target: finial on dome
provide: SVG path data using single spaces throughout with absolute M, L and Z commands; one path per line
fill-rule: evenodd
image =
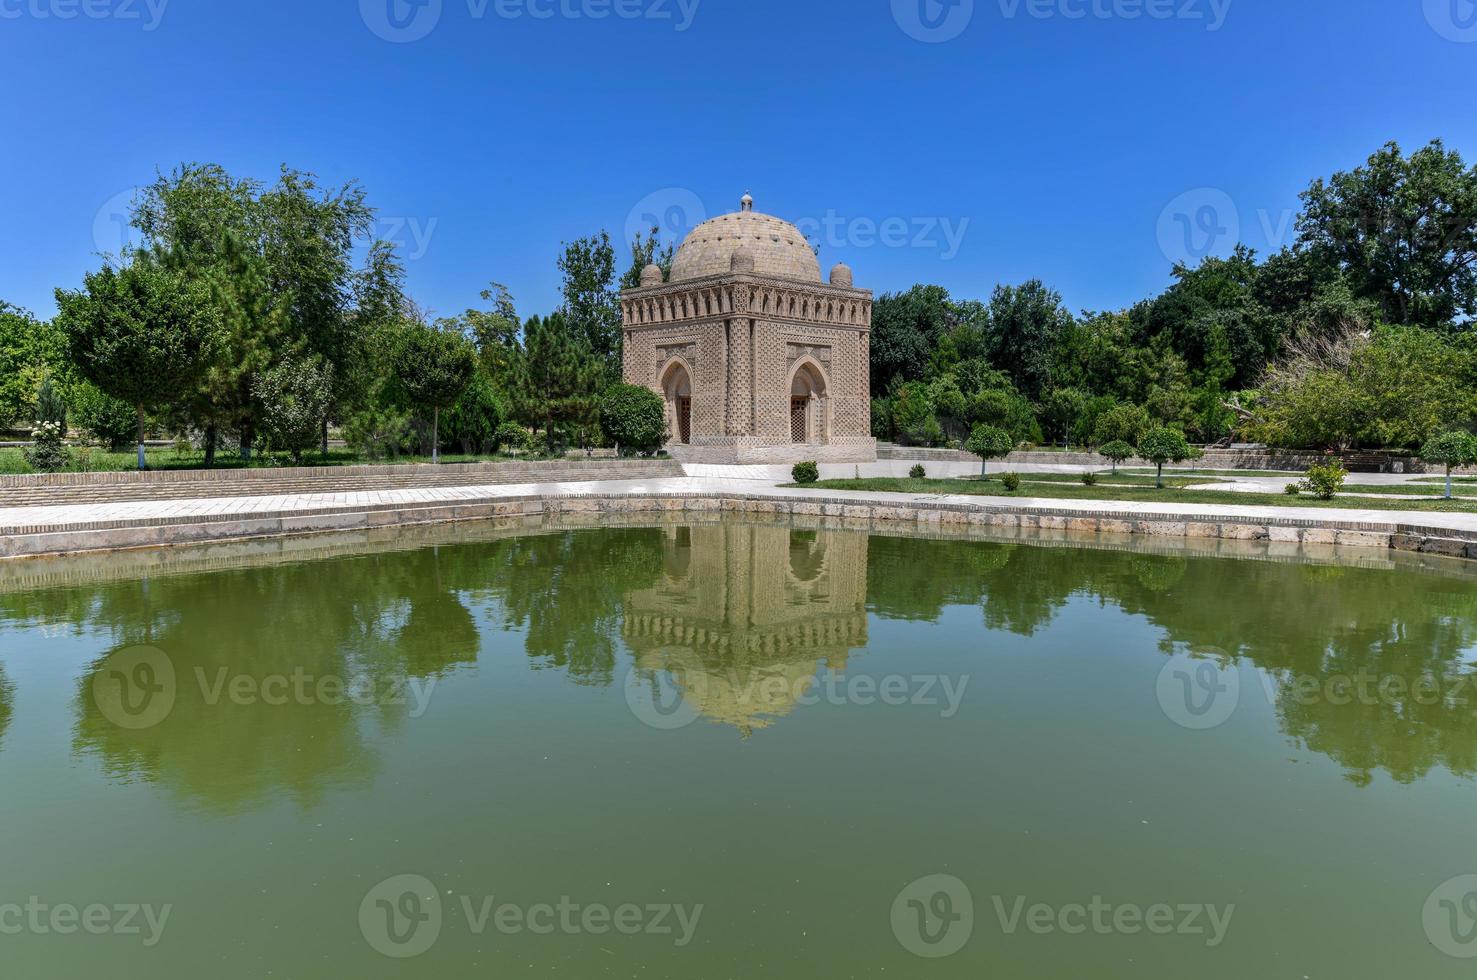
M 746 192 L 741 200 L 741 209 L 746 212 L 753 211 L 754 199 L 749 192 Z

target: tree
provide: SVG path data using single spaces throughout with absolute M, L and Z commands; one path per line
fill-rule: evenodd
M 1119 464 L 1135 456 L 1135 448 L 1130 444 L 1121 440 L 1113 440 L 1100 447 L 1099 452 L 1102 456 L 1109 459 L 1113 465 L 1113 472 L 1115 475 Z
M 600 405 L 600 423 L 608 439 L 623 450 L 648 453 L 658 450 L 667 439 L 665 406 L 661 398 L 654 392 L 642 386 L 619 384 L 608 390 Z
M 1424 461 L 1444 466 L 1446 475 L 1445 497 L 1450 501 L 1453 497 L 1453 470 L 1457 467 L 1472 465 L 1477 462 L 1477 438 L 1465 431 L 1448 431 L 1431 439 L 1422 449 L 1421 456 Z
M 1149 415 L 1144 408 L 1134 405 L 1121 405 L 1110 409 L 1100 416 L 1094 431 L 1094 440 L 1100 444 L 1116 441 L 1125 442 L 1135 446 L 1151 426 Z
M 1194 457 L 1195 451 L 1188 444 L 1183 434 L 1177 430 L 1165 427 L 1160 427 L 1151 430 L 1145 434 L 1138 448 L 1138 456 L 1157 467 L 1156 488 L 1163 489 L 1163 467 L 1169 463 L 1178 463 Z
M 395 353 L 394 368 L 396 377 L 409 399 L 417 408 L 432 410 L 432 462 L 439 462 L 439 424 L 441 411 L 454 405 L 471 382 L 476 369 L 476 350 L 469 340 L 460 333 L 419 323 L 407 324 Z
M 41 382 L 44 378 L 65 371 L 65 340 L 54 324 L 40 322 L 24 310 L 0 301 L 0 426 L 5 426 L 33 411 Z
M 924 380 L 929 370 L 931 355 L 943 336 L 950 331 L 956 320 L 956 312 L 944 287 L 919 284 L 902 294 L 883 294 L 874 304 L 871 343 L 872 389 L 878 392 L 890 390 L 895 383 Z
M 662 270 L 664 280 L 669 278 L 675 255 L 675 245 L 670 243 L 664 246 L 660 242 L 660 227 L 652 227 L 649 233 L 644 236 L 638 232 L 632 243 L 632 262 L 621 282 L 622 290 L 639 288 L 641 281 L 641 275 L 647 265 L 655 264 Z
M 581 339 L 603 371 L 613 376 L 618 375 L 621 356 L 622 320 L 618 296 L 612 287 L 615 277 L 615 252 L 607 232 L 602 231 L 598 235 L 566 244 L 557 264 L 563 276 L 561 310 L 575 336 Z
M 1054 439 L 1060 439 L 1064 445 L 1068 442 L 1078 421 L 1086 409 L 1088 399 L 1084 393 L 1074 388 L 1058 388 L 1048 393 L 1042 408 L 1042 413 L 1050 428 L 1049 435 Z
M 1073 318 L 1062 304 L 1060 294 L 1048 289 L 1040 280 L 1031 280 L 1018 287 L 997 286 L 989 305 L 989 355 L 992 362 L 1010 375 L 1021 394 L 1033 401 L 1039 401 L 1049 384 L 1054 364 L 1054 353 L 1073 323 Z
M 589 351 L 562 314 L 556 313 L 546 318 L 532 317 L 524 329 L 524 351 L 520 361 L 515 387 L 518 412 L 529 425 L 544 427 L 548 452 L 552 455 L 556 450 L 556 426 L 561 423 L 585 423 L 593 416 L 595 381 L 600 371 Z
M 197 383 L 214 360 L 220 343 L 220 320 L 205 285 L 160 267 L 141 256 L 130 265 L 117 270 L 107 267 L 86 277 L 84 292 L 57 291 L 58 320 L 67 337 L 72 361 L 83 376 L 103 392 L 129 404 L 136 411 L 139 469 L 146 469 L 145 446 L 146 415 Z
M 1371 156 L 1363 167 L 1314 181 L 1303 195 L 1304 208 L 1298 220 L 1299 243 L 1321 262 L 1345 274 L 1357 295 L 1378 303 L 1384 322 L 1434 327 L 1477 315 L 1477 167 L 1467 168 L 1460 155 L 1437 140 L 1407 157 L 1393 141 Z
M 262 427 L 271 448 L 290 452 L 295 463 L 302 464 L 305 452 L 319 444 L 321 421 L 327 411 L 332 394 L 332 368 L 321 364 L 315 358 L 301 357 L 275 366 L 257 375 L 253 382 L 254 396 L 262 407 Z
M 975 427 L 966 444 L 966 450 L 982 458 L 981 480 L 988 476 L 988 460 L 996 458 L 1002 458 L 1009 455 L 1016 446 L 1009 433 L 995 426 L 982 424 Z
M 505 416 L 507 410 L 499 393 L 489 377 L 484 365 L 480 363 L 474 377 L 460 397 L 441 420 L 443 443 L 460 445 L 463 453 L 470 455 L 492 452 L 498 442 L 497 431 Z
M 74 423 L 111 450 L 116 451 L 126 444 L 134 433 L 136 423 L 135 410 L 126 403 L 107 395 L 90 383 L 83 381 L 73 385 L 69 395 Z

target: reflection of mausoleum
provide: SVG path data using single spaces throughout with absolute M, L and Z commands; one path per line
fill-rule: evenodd
M 753 210 L 753 200 L 746 195 L 741 210 L 698 225 L 677 250 L 668 280 L 656 264 L 645 267 L 639 287 L 622 293 L 626 382 L 654 389 L 666 402 L 669 448 L 680 458 L 700 462 L 875 461 L 877 448 L 870 431 L 870 371 L 871 291 L 854 288 L 851 269 L 839 263 L 824 284 L 815 251 L 795 225 Z
M 781 527 L 717 525 L 669 529 L 664 545 L 665 570 L 657 586 L 627 596 L 623 633 L 640 669 L 671 672 L 690 703 L 706 718 L 735 726 L 747 734 L 796 709 L 796 699 L 808 691 L 820 666 L 843 671 L 850 651 L 867 645 L 866 587 L 868 536 L 830 531 L 804 531 Z

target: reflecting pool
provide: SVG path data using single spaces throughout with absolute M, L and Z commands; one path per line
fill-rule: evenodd
M 488 524 L 0 566 L 0 974 L 9 977 L 1124 977 L 1468 977 L 1477 955 L 1477 575 L 1470 567 L 1365 553 L 1212 555 L 1137 541 L 884 535 L 826 525 L 716 521 L 589 528 Z

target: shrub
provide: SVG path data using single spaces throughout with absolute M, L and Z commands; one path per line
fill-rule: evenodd
M 1288 483 L 1284 489 L 1284 493 L 1289 496 L 1295 497 L 1300 495 L 1302 491 L 1302 486 L 1298 483 Z
M 99 443 L 114 451 L 119 451 L 128 445 L 137 433 L 137 416 L 134 408 L 119 400 L 105 394 L 93 385 L 83 382 L 74 386 L 70 393 L 72 421 Z
M 376 460 L 387 456 L 393 458 L 405 450 L 411 437 L 409 416 L 391 409 L 371 409 L 355 414 L 344 424 L 343 437 L 350 448 L 367 459 Z
M 648 388 L 627 384 L 617 384 L 610 389 L 600 403 L 600 424 L 607 438 L 623 452 L 652 453 L 661 448 L 667 438 L 665 406 L 662 398 Z
M 67 467 L 69 460 L 69 454 L 63 443 L 61 424 L 54 421 L 44 421 L 39 423 L 33 433 L 33 446 L 24 450 L 24 456 L 27 462 L 34 470 L 44 473 L 52 473 L 59 472 Z
M 926 470 L 923 465 L 917 464 L 912 467 L 909 474 L 911 479 L 918 480 L 926 479 Z
M 256 376 L 251 392 L 262 406 L 263 412 L 259 422 L 260 429 L 272 451 L 289 453 L 295 464 L 301 464 L 305 453 L 320 446 L 323 422 L 328 411 L 332 393 L 332 368 L 321 366 L 311 359 L 288 360 Z
M 1341 462 L 1334 461 L 1310 467 L 1298 489 L 1311 493 L 1320 500 L 1331 500 L 1342 490 L 1348 474 Z
M 511 421 L 505 421 L 498 426 L 495 435 L 497 444 L 501 451 L 525 453 L 532 448 L 534 436 L 531 432 L 519 423 Z
M 1082 482 L 1085 486 L 1092 487 L 1097 485 L 1098 481 L 1098 475 L 1093 472 L 1086 472 L 1082 474 Z
M 1001 480 L 1007 492 L 1014 493 L 1020 489 L 1021 483 L 1021 478 L 1017 473 L 1010 472 L 1003 475 Z
M 871 433 L 874 438 L 885 441 L 893 439 L 893 408 L 891 400 L 884 398 L 874 398 L 871 402 Z
M 812 461 L 796 463 L 792 470 L 792 479 L 794 483 L 801 485 L 807 485 L 815 483 L 819 480 L 819 472 L 817 463 Z
M 507 413 L 497 391 L 485 373 L 479 370 L 453 406 L 441 415 L 439 436 L 443 448 L 453 447 L 468 455 L 489 453 L 496 447 L 496 431 Z

